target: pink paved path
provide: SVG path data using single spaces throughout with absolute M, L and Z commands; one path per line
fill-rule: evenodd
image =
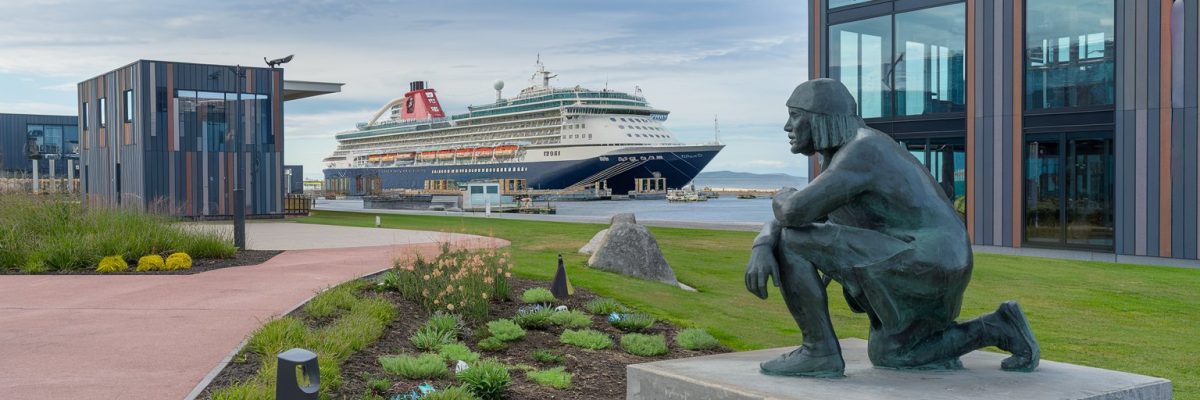
M 319 290 L 390 266 L 394 258 L 418 254 L 433 255 L 438 249 L 437 241 L 451 240 L 463 247 L 495 247 L 507 245 L 506 241 L 463 235 L 448 235 L 409 231 L 413 234 L 392 240 L 399 245 L 288 251 L 258 266 L 228 268 L 191 275 L 123 276 L 0 276 L 0 399 L 182 399 L 261 323 L 292 308 Z M 387 235 L 396 235 L 403 231 L 388 230 Z M 377 238 L 364 238 L 369 244 Z

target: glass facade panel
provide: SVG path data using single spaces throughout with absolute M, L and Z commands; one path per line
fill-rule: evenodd
M 952 138 L 907 138 L 899 141 L 921 164 L 927 168 L 934 179 L 943 190 L 959 212 L 965 216 L 966 176 L 965 172 L 966 156 L 965 147 L 963 138 L 950 137 Z
M 1115 9 L 1114 0 L 1026 0 L 1026 76 L 1025 105 L 1027 109 L 1040 109 L 1105 105 L 1114 104 L 1115 39 L 1114 34 Z
M 858 103 L 860 114 L 863 118 L 874 118 L 892 116 L 890 79 L 892 72 L 892 30 L 891 15 L 835 25 L 829 27 L 830 77 L 844 83 Z
M 869 2 L 873 0 L 829 0 L 828 5 L 830 9 L 856 4 Z
M 966 15 L 965 4 L 960 3 L 897 14 L 895 18 L 896 41 L 895 48 L 897 52 L 894 77 L 896 90 L 896 115 L 904 116 L 951 112 L 961 112 L 965 110 L 965 61 Z
M 1025 238 L 1027 242 L 1057 243 L 1061 242 L 1061 206 L 1060 199 L 1061 193 L 1060 176 L 1061 152 L 1058 139 L 1049 137 L 1028 137 L 1025 158 Z
M 1113 191 L 1114 185 L 1112 140 L 1105 138 L 1083 138 L 1081 139 L 1069 139 L 1068 147 L 1069 151 L 1066 194 L 1068 207 L 1066 215 L 1067 243 L 1073 244 L 1110 247 L 1114 245 Z
M 27 128 L 27 145 L 36 146 L 28 150 L 31 152 L 36 149 L 39 156 L 74 156 L 78 154 L 78 135 L 76 126 L 68 125 L 37 125 L 29 124 Z
M 1025 208 L 1026 240 L 1031 243 L 1058 244 L 1111 248 L 1114 243 L 1113 197 L 1114 193 L 1114 160 L 1113 143 L 1109 131 L 1060 134 L 1033 134 L 1026 137 L 1025 174 Z
M 234 151 L 236 125 L 238 97 L 237 93 L 184 91 L 180 90 L 175 94 L 179 102 L 178 112 L 182 137 L 199 138 L 208 151 Z M 243 122 L 247 129 L 246 144 L 274 144 L 271 110 L 270 96 L 266 95 L 242 93 L 241 97 L 243 106 Z

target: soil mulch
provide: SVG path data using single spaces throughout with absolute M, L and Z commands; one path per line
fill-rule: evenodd
M 283 252 L 275 250 L 244 250 L 236 252 L 232 258 L 210 259 L 194 259 L 192 268 L 185 270 L 151 271 L 139 272 L 134 271 L 136 264 L 131 264 L 128 270 L 122 272 L 106 273 L 97 272 L 93 269 L 73 270 L 58 270 L 48 271 L 35 275 L 187 275 L 225 268 L 260 264 Z M 0 268 L 0 275 L 24 275 L 25 273 L 15 268 Z
M 562 366 L 573 375 L 571 387 L 563 390 L 540 386 L 528 378 L 519 369 L 511 369 L 512 384 L 508 391 L 507 399 L 624 399 L 626 392 L 626 365 L 728 352 L 724 349 L 692 351 L 676 347 L 673 339 L 680 329 L 661 321 L 642 333 L 666 335 L 670 353 L 655 357 L 642 357 L 629 354 L 620 348 L 619 339 L 625 333 L 610 326 L 605 317 L 593 316 L 592 329 L 609 334 L 615 343 L 610 349 L 592 351 L 560 343 L 558 338 L 564 329 L 553 326 L 544 331 L 528 330 L 525 337 L 509 344 L 505 350 L 493 352 L 479 350 L 476 345 L 479 331 L 486 330 L 486 321 L 469 322 L 462 342 L 486 358 L 495 358 L 510 366 L 522 364 L 544 369 Z M 394 382 L 391 391 L 379 394 L 387 400 L 394 394 L 407 393 L 426 381 L 438 389 L 459 384 L 453 378 L 436 380 L 408 380 L 385 373 L 377 360 L 379 356 L 422 353 L 407 340 L 423 324 L 430 314 L 418 305 L 402 298 L 395 292 L 378 293 L 396 305 L 399 317 L 390 324 L 380 339 L 352 356 L 342 366 L 343 385 L 331 393 L 334 399 L 361 399 L 369 390 L 368 380 L 385 378 Z M 211 390 L 251 378 L 259 365 L 258 355 L 248 354 L 243 363 L 233 362 L 219 374 L 199 398 L 208 398 Z M 524 305 L 518 300 L 493 300 L 490 320 L 512 317 Z M 510 278 L 510 297 L 518 298 L 524 290 L 534 287 L 548 287 L 547 282 Z M 568 301 L 554 304 L 583 311 L 583 305 L 598 296 L 579 288 Z M 546 364 L 533 359 L 532 352 L 543 349 L 551 350 L 565 359 L 564 364 Z M 302 307 L 290 314 L 312 324 L 316 322 L 305 318 Z

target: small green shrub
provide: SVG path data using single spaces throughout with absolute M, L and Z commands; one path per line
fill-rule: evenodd
M 540 362 L 546 363 L 557 364 L 561 363 L 565 361 L 564 357 L 550 350 L 546 349 L 540 349 L 532 353 L 532 358 Z
M 557 367 L 545 370 L 532 371 L 525 373 L 528 377 L 539 385 L 559 389 L 568 389 L 571 385 L 573 375 L 565 371 L 565 367 Z
M 507 346 L 506 342 L 495 337 L 488 337 L 481 340 L 477 343 L 477 347 L 482 350 L 487 351 L 499 351 L 504 350 Z
M 551 326 L 552 323 L 551 318 L 555 313 L 552 309 L 546 308 L 526 310 L 519 311 L 512 320 L 522 327 L 526 329 L 543 330 Z
M 480 354 L 472 351 L 465 345 L 460 343 L 452 343 L 443 345 L 442 345 L 438 352 L 446 362 L 453 363 L 458 360 L 464 361 L 470 364 L 480 360 Z
M 532 288 L 524 291 L 522 294 L 522 302 L 529 304 L 547 304 L 552 303 L 556 300 L 553 294 L 550 290 L 543 288 Z
M 501 319 L 490 322 L 487 324 L 488 330 L 492 336 L 502 341 L 507 342 L 518 340 L 522 338 L 526 335 L 526 331 L 513 321 L 506 319 Z
M 268 322 L 253 333 L 247 344 L 246 349 L 264 356 L 272 356 L 306 342 L 308 338 L 308 330 L 302 321 L 293 317 L 286 316 Z
M 29 274 L 37 274 L 45 272 L 49 270 L 47 263 L 41 259 L 37 257 L 32 257 L 20 266 L 20 270 L 24 273 Z
M 385 378 L 380 378 L 378 379 L 372 379 L 368 380 L 368 387 L 375 393 L 382 394 L 386 393 L 390 390 L 393 385 L 392 381 Z
M 303 309 L 305 313 L 314 318 L 323 318 L 330 317 L 341 311 L 347 310 L 358 301 L 355 292 L 356 287 L 352 285 L 340 285 L 329 289 L 317 295 L 305 305 Z
M 97 272 L 106 273 L 118 272 L 125 271 L 129 266 L 122 256 L 109 256 L 103 258 L 96 269 Z
M 430 353 L 426 353 L 419 356 L 404 355 L 394 356 L 381 356 L 378 360 L 384 370 L 389 373 L 395 375 L 408 379 L 432 379 L 443 378 L 449 376 L 449 371 L 443 359 L 440 355 Z
M 590 327 L 593 321 L 589 315 L 577 310 L 572 310 L 568 311 L 561 311 L 553 313 L 550 318 L 550 322 L 554 325 L 569 329 L 580 329 Z
M 615 300 L 607 298 L 598 298 L 585 304 L 584 308 L 590 313 L 594 315 L 601 315 L 606 316 L 615 312 L 620 313 L 626 310 L 624 306 Z
M 567 329 L 560 336 L 560 342 L 582 348 L 594 350 L 605 349 L 611 347 L 613 343 L 610 337 L 606 334 L 591 329 L 575 330 Z
M 446 344 L 455 342 L 455 338 L 451 337 L 451 332 L 447 332 L 434 329 L 428 326 L 423 326 L 416 331 L 409 339 L 412 345 L 421 351 L 436 351 Z
M 655 318 L 643 313 L 630 313 L 626 314 L 620 314 L 620 318 L 615 320 L 610 320 L 611 325 L 625 332 L 641 332 L 651 327 L 656 322 Z
M 273 387 L 267 387 L 252 381 L 241 382 L 222 388 L 213 391 L 211 399 L 214 400 L 275 400 L 275 391 Z
M 675 343 L 681 347 L 690 350 L 698 350 L 711 349 L 719 347 L 720 343 L 704 329 L 696 328 L 688 328 L 680 331 L 675 338 Z
M 188 254 L 181 252 L 176 252 L 168 256 L 165 263 L 165 268 L 168 270 L 183 270 L 190 269 L 193 264 L 192 258 Z
M 438 331 L 449 333 L 453 339 L 457 339 L 459 336 L 464 324 L 460 316 L 456 314 L 450 314 L 438 312 L 430 316 L 428 320 L 426 321 L 425 326 Z
M 649 335 L 632 333 L 622 336 L 621 341 L 621 346 L 627 353 L 645 357 L 658 356 L 669 352 L 664 335 Z
M 487 359 L 476 363 L 457 375 L 458 379 L 475 395 L 484 400 L 503 399 L 506 391 L 511 384 L 511 378 L 507 367 L 498 361 L 491 359 Z
M 492 250 L 483 251 L 456 250 L 445 244 L 438 256 L 432 259 L 419 258 L 414 261 L 397 261 L 393 270 L 396 274 L 394 283 L 401 296 L 420 305 L 427 311 L 446 311 L 458 314 L 472 321 L 483 321 L 489 313 L 492 299 L 500 299 L 508 297 L 508 280 L 511 276 L 512 265 L 507 254 Z
M 479 400 L 465 385 L 462 386 L 451 386 L 428 394 L 421 399 L 425 400 Z

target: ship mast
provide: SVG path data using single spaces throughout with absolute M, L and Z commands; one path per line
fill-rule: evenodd
M 540 60 L 540 52 L 537 57 L 537 63 L 538 69 L 531 78 L 531 84 L 537 79 L 538 75 L 541 75 L 542 83 L 542 88 L 549 88 L 550 79 L 557 77 L 557 75 L 553 75 L 550 71 L 545 70 L 544 64 Z

